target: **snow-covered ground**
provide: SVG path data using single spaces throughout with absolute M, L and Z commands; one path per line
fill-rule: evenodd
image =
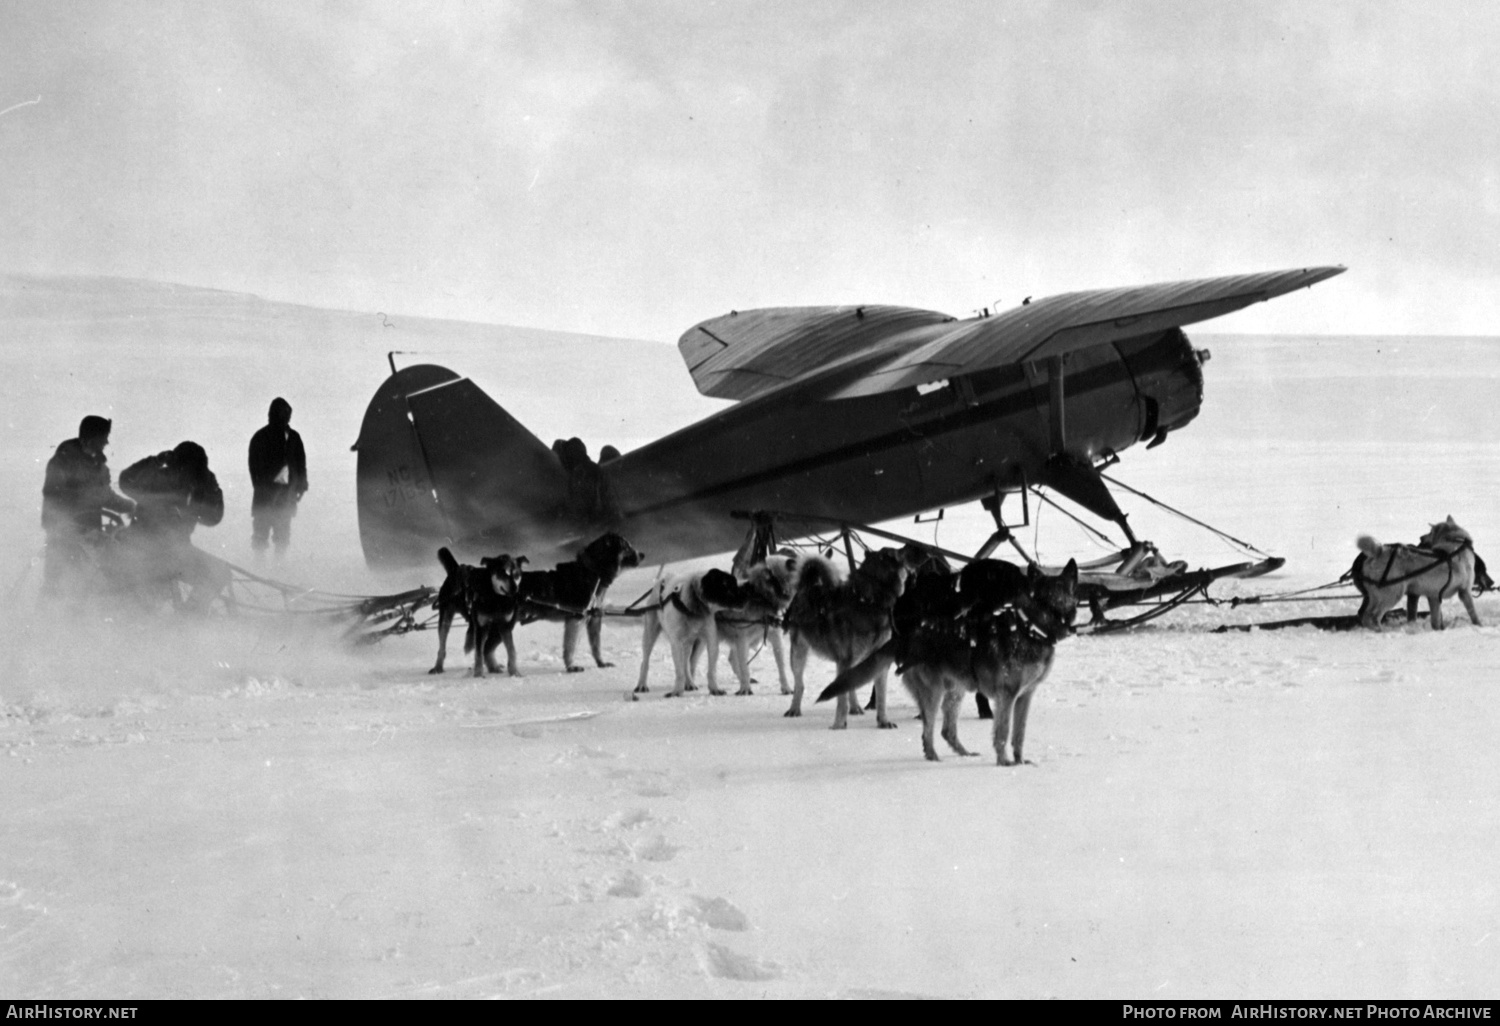
M 997 769 L 982 725 L 967 711 L 960 733 L 984 758 L 923 762 L 910 699 L 893 688 L 900 729 L 880 732 L 867 715 L 835 734 L 826 706 L 787 721 L 768 656 L 758 659 L 755 697 L 627 701 L 639 664 L 638 634 L 623 620 L 605 628 L 609 670 L 561 673 L 558 625 L 520 630 L 522 680 L 427 675 L 436 641 L 428 631 L 349 651 L 321 632 L 254 615 L 212 624 L 48 619 L 34 610 L 41 467 L 85 412 L 114 416 L 113 469 L 190 437 L 207 447 L 231 509 L 198 543 L 250 566 L 245 446 L 274 395 L 288 397 L 309 449 L 311 485 L 281 579 L 365 594 L 438 578 L 372 578 L 358 553 L 351 444 L 392 349 L 467 373 L 544 440 L 571 435 L 628 448 L 722 405 L 696 396 L 672 346 L 291 307 L 224 293 L 92 280 L 0 278 L 0 398 L 5 412 L 0 710 L 0 992 L 19 997 L 492 996 L 1486 997 L 1500 985 L 1500 904 L 1492 858 L 1500 833 L 1500 631 L 1473 627 L 1452 603 L 1453 630 L 1211 632 L 1214 625 L 1350 610 L 1349 601 L 1186 609 L 1135 633 L 1068 640 L 1033 709 L 1026 768 Z M 1487 553 L 1498 537 L 1500 340 L 1242 337 L 1189 333 L 1212 351 L 1203 415 L 1159 450 L 1131 449 L 1113 475 L 1289 561 L 1281 575 L 1215 586 L 1216 597 L 1289 592 L 1334 580 L 1350 563 L 1356 533 L 1407 541 L 1450 512 Z M 1126 495 L 1136 532 L 1197 566 L 1244 558 L 1214 537 Z M 951 548 L 974 549 L 987 532 L 983 515 L 954 510 L 941 522 L 903 528 Z M 1096 548 L 1054 510 L 1024 535 L 1047 560 Z M 640 571 L 619 583 L 614 599 L 633 599 L 651 575 Z M 1500 624 L 1500 598 L 1478 600 L 1486 624 Z M 652 679 L 665 685 L 671 668 L 660 645 Z M 814 661 L 810 687 L 832 675 Z

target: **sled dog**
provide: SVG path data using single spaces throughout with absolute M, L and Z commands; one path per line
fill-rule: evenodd
M 1356 619 L 1362 623 L 1371 600 L 1368 588 L 1364 579 L 1363 570 L 1367 557 L 1363 551 L 1355 557 L 1352 566 L 1340 580 L 1350 580 L 1361 595 L 1361 603 Z M 1484 561 L 1475 550 L 1474 564 L 1473 590 L 1476 594 L 1495 589 L 1495 583 L 1488 573 Z M 1446 527 L 1446 522 L 1430 524 L 1429 530 L 1418 541 L 1417 548 L 1432 549 L 1435 541 L 1440 540 Z M 1418 615 L 1419 595 L 1407 594 L 1406 621 L 1410 623 L 1415 621 Z
M 869 553 L 846 581 L 832 562 L 818 555 L 804 559 L 798 570 L 796 594 L 787 610 L 785 621 L 790 637 L 790 660 L 794 683 L 792 701 L 785 717 L 800 717 L 806 662 L 811 651 L 833 662 L 841 675 L 890 639 L 893 610 L 912 568 L 922 560 L 920 550 L 887 548 Z M 882 728 L 895 728 L 886 711 L 885 673 L 873 677 L 878 725 Z M 841 692 L 832 729 L 845 729 L 849 713 L 862 714 L 856 698 Z
M 1474 561 L 1473 592 L 1476 594 L 1495 589 L 1495 583 L 1488 573 L 1486 563 L 1475 550 Z M 1429 529 L 1418 541 L 1420 547 L 1431 548 L 1442 540 L 1443 536 L 1448 531 L 1452 519 L 1450 514 L 1446 521 L 1430 524 Z
M 753 693 L 749 668 L 751 643 L 757 643 L 770 648 L 776 665 L 780 692 L 785 695 L 792 693 L 788 680 L 781 622 L 786 610 L 795 594 L 798 557 L 792 550 L 782 550 L 745 570 L 741 580 L 746 603 L 740 610 L 723 612 L 717 616 L 719 636 L 730 643 L 730 661 L 739 682 L 738 695 L 749 695 Z
M 958 576 L 959 605 L 963 613 L 970 615 L 986 611 L 992 615 L 1007 607 L 1030 601 L 1032 579 L 1026 571 L 1004 560 L 986 558 L 974 560 L 964 566 Z M 984 691 L 974 691 L 978 717 L 983 720 L 993 720 L 993 712 Z
M 716 683 L 718 643 L 729 642 L 731 666 L 739 682 L 738 695 L 753 694 L 748 670 L 750 641 L 763 639 L 773 647 L 784 693 L 791 693 L 785 681 L 784 654 L 781 647 L 780 618 L 795 585 L 796 555 L 781 552 L 747 569 L 741 580 L 719 570 L 679 575 L 657 583 L 653 604 L 643 615 L 642 663 L 635 694 L 648 693 L 649 659 L 657 638 L 666 633 L 677 673 L 672 696 L 693 690 L 697 655 L 706 649 L 709 657 L 708 686 L 711 694 L 723 694 Z
M 613 665 L 602 658 L 601 647 L 602 613 L 595 608 L 609 587 L 623 570 L 639 566 L 643 557 L 620 534 L 609 532 L 589 543 L 574 560 L 561 563 L 551 570 L 527 571 L 523 574 L 521 589 L 522 603 L 520 622 L 524 624 L 542 620 L 564 622 L 563 657 L 567 672 L 579 672 L 584 668 L 573 664 L 579 626 L 587 621 L 587 636 L 594 661 L 600 669 Z M 514 642 L 507 639 L 507 652 L 511 652 Z
M 654 606 L 643 615 L 642 662 L 635 694 L 647 693 L 651 652 L 658 638 L 665 633 L 671 652 L 675 672 L 674 685 L 667 697 L 679 697 L 689 690 L 695 690 L 694 671 L 699 651 L 707 651 L 706 681 L 709 694 L 724 695 L 717 682 L 719 633 L 715 615 L 721 611 L 742 609 L 748 600 L 739 581 L 724 570 L 711 569 L 675 575 L 657 582 Z
M 1367 534 L 1356 539 L 1364 561 L 1355 571 L 1355 582 L 1365 599 L 1361 606 L 1360 623 L 1367 628 L 1378 630 L 1385 613 L 1397 604 L 1403 594 L 1411 597 L 1407 614 L 1414 619 L 1416 596 L 1427 597 L 1433 630 L 1444 629 L 1441 600 L 1457 594 L 1474 625 L 1481 625 L 1472 597 L 1476 560 L 1472 537 L 1449 517 L 1443 522 L 1434 524 L 1418 547 L 1400 544 L 1383 545 Z
M 438 659 L 429 674 L 443 673 L 448 635 L 455 614 L 462 614 L 467 624 L 464 651 L 474 653 L 473 677 L 484 677 L 486 669 L 499 673 L 494 654 L 499 644 L 506 643 L 509 676 L 520 676 L 510 635 L 517 621 L 520 606 L 519 595 L 526 557 L 513 557 L 508 554 L 482 558 L 479 567 L 460 564 L 447 547 L 438 550 L 438 557 L 446 572 L 446 577 L 434 602 L 438 615 Z
M 1050 576 L 1033 570 L 1028 576 L 1028 592 L 1013 606 L 997 607 L 986 599 L 961 616 L 945 619 L 939 615 L 900 618 L 904 630 L 858 664 L 839 675 L 819 697 L 819 701 L 844 694 L 885 672 L 894 662 L 923 717 L 923 753 L 929 761 L 939 761 L 933 738 L 941 705 L 943 738 L 958 755 L 971 755 L 957 737 L 957 714 L 963 695 L 970 690 L 985 694 L 994 705 L 993 742 L 999 766 L 1024 762 L 1023 745 L 1032 695 L 1051 670 L 1056 644 L 1071 632 L 1077 609 L 1078 566 L 1072 560 L 1059 576 Z

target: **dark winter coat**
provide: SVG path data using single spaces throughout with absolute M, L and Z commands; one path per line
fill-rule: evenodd
M 253 435 L 249 447 L 249 470 L 253 488 L 252 515 L 289 508 L 294 511 L 296 504 L 308 489 L 305 451 L 299 433 L 289 426 L 291 407 L 281 398 L 271 404 L 268 416 L 268 424 Z
M 215 475 L 208 469 L 206 453 L 194 443 L 184 442 L 175 449 L 142 459 L 122 472 L 119 487 L 137 502 L 134 524 L 148 532 L 168 535 L 183 540 L 188 539 L 197 525 L 212 527 L 221 521 L 224 509 L 223 495 Z
M 47 465 L 43 490 L 42 523 L 46 532 L 72 531 L 80 533 L 96 532 L 101 529 L 101 518 L 105 510 L 120 513 L 129 512 L 134 504 L 113 490 L 105 455 L 86 450 L 80 440 L 76 438 L 61 443 Z

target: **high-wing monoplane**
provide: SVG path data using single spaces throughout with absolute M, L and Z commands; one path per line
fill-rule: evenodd
M 430 567 L 441 544 L 467 560 L 504 551 L 544 564 L 568 558 L 588 540 L 608 530 L 619 531 L 656 564 L 731 551 L 746 537 L 741 511 L 790 510 L 805 518 L 870 524 L 980 499 L 997 517 L 1005 494 L 1045 485 L 1135 537 L 1097 469 L 1134 444 L 1158 445 L 1197 416 L 1203 397 L 1203 352 L 1194 348 L 1181 328 L 1329 279 L 1345 268 L 1320 267 L 1055 295 L 965 320 L 926 310 L 879 305 L 743 310 L 702 322 L 683 334 L 678 346 L 699 392 L 737 403 L 697 423 L 623 455 L 606 448 L 595 463 L 579 441 L 544 444 L 463 375 L 428 363 L 400 369 L 381 385 L 367 408 L 358 441 L 358 511 L 363 550 L 372 568 Z

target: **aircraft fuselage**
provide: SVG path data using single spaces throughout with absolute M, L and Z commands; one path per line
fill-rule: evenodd
M 957 377 L 940 386 L 845 399 L 799 402 L 776 395 L 743 403 L 601 466 L 614 515 L 607 522 L 656 560 L 669 561 L 735 549 L 747 526 L 729 515 L 736 510 L 772 510 L 867 523 L 896 518 L 1046 481 L 1049 459 L 1062 452 L 1089 462 L 1188 423 L 1196 414 L 1202 397 L 1201 360 L 1181 331 L 1174 329 L 1142 339 L 1098 346 L 1069 356 L 1063 376 L 1064 438 L 1052 414 L 1049 368 L 1035 364 L 1015 365 Z
M 1196 416 L 1202 397 L 1200 358 L 1179 329 L 1075 351 L 1063 362 L 1015 364 L 955 377 L 932 385 L 841 399 L 800 398 L 793 389 L 745 401 L 603 465 L 564 466 L 564 462 L 467 379 L 441 367 L 407 367 L 387 380 L 369 406 L 358 443 L 360 528 L 367 561 L 377 569 L 432 565 L 438 546 L 447 545 L 465 562 L 506 551 L 545 566 L 570 558 L 594 536 L 616 529 L 653 562 L 670 562 L 731 551 L 742 542 L 748 526 L 732 512 L 765 510 L 865 523 L 894 519 L 1035 484 L 1048 484 L 1104 517 L 1119 513 L 1090 470 L 1097 459 L 1180 427 Z M 1066 474 L 1056 465 L 1060 456 L 1076 469 Z

